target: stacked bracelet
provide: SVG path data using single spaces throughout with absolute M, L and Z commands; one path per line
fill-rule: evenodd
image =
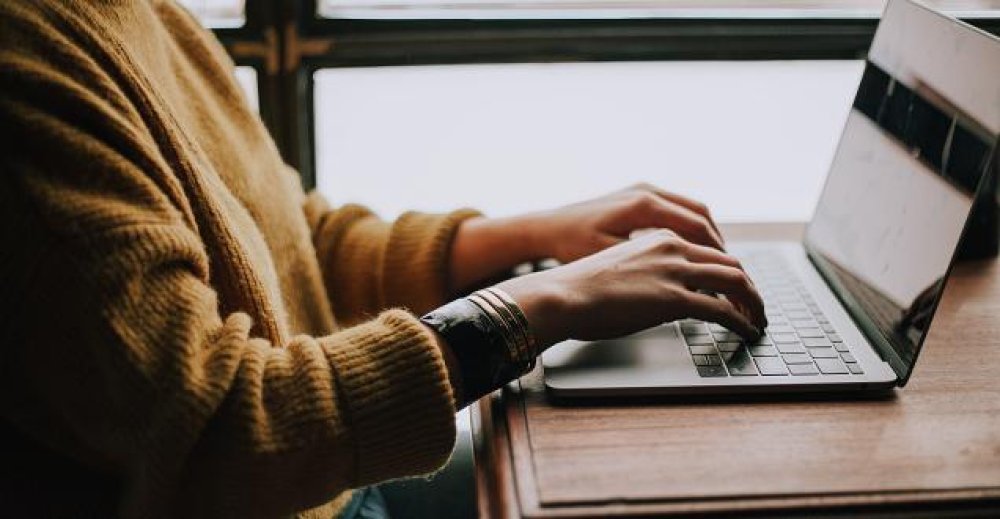
M 481 308 L 504 333 L 510 354 L 509 361 L 517 367 L 524 374 L 534 368 L 537 351 L 536 344 L 526 318 L 520 308 L 509 295 L 497 288 L 485 288 L 474 293 L 467 298 Z
M 538 351 L 537 343 L 530 329 L 527 318 L 511 296 L 499 289 L 487 288 L 448 304 L 422 317 L 421 321 L 435 330 L 446 340 L 458 363 L 465 403 L 471 402 L 533 369 Z

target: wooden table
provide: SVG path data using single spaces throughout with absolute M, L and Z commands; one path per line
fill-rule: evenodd
M 952 276 L 910 384 L 878 399 L 777 399 L 611 403 L 594 406 L 554 406 L 546 399 L 539 371 L 480 402 L 473 412 L 479 506 L 483 517 L 602 517 L 734 512 L 791 515 L 855 513 L 935 516 L 950 511 L 1000 517 L 1000 268 L 994 260 L 960 264 Z M 801 225 L 730 226 L 723 231 L 731 237 L 794 237 L 801 233 Z

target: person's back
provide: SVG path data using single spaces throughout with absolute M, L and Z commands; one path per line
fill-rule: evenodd
M 397 304 L 424 311 L 444 301 L 444 283 L 440 268 L 450 232 L 469 212 L 442 217 L 410 215 L 390 227 L 356 206 L 331 212 L 318 197 L 307 198 L 231 79 L 232 66 L 221 47 L 185 11 L 168 1 L 73 2 L 4 2 L 0 7 L 0 123 L 4 161 L 0 206 L 4 220 L 0 274 L 3 279 L 2 360 L 3 455 L 6 477 L 0 506 L 47 515 L 106 515 L 111 510 L 142 516 L 177 513 L 271 515 L 322 504 L 331 487 L 346 488 L 440 466 L 454 441 L 453 405 L 443 365 L 427 334 L 411 316 L 398 311 L 337 336 L 332 305 L 339 321 L 356 322 Z M 371 398 L 401 405 L 398 418 L 338 415 Z M 379 337 L 400 335 L 396 351 L 359 348 Z M 386 371 L 389 361 L 410 363 L 427 377 Z M 382 387 L 361 384 L 370 375 L 386 378 Z M 403 268 L 410 273 L 405 284 L 392 275 Z M 320 262 L 337 263 L 338 269 L 321 271 Z M 326 516 L 348 497 L 345 493 Z

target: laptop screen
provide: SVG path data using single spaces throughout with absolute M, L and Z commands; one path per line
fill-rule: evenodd
M 825 187 L 805 240 L 811 258 L 872 342 L 897 373 L 902 385 L 908 378 L 931 319 L 979 187 L 994 167 L 1000 120 L 1000 43 L 994 38 L 906 0 L 891 0 L 880 24 Z

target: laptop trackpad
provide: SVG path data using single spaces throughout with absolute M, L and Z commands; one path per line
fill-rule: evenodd
M 567 341 L 554 346 L 544 353 L 543 362 L 547 372 L 571 371 L 656 369 L 661 370 L 669 366 L 683 365 L 692 369 L 691 362 L 686 353 L 685 346 L 674 324 L 665 324 L 619 339 L 591 342 Z

